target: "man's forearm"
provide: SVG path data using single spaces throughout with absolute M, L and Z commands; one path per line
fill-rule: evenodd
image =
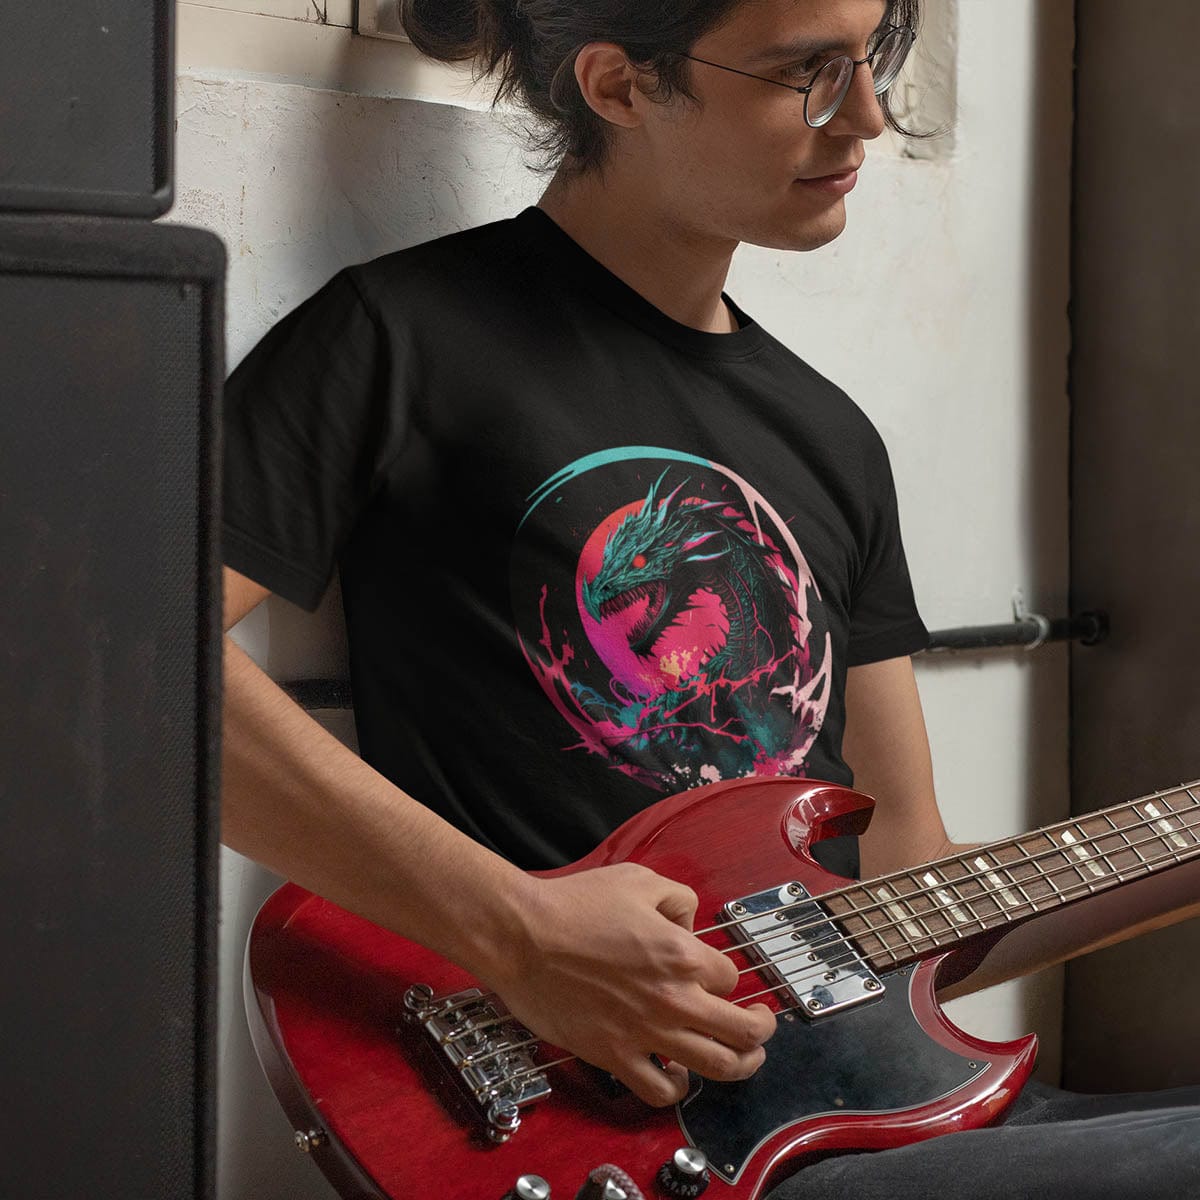
M 475 971 L 518 915 L 514 911 L 528 876 L 478 845 L 394 786 L 307 715 L 227 636 L 225 643 L 225 674 L 222 835 L 226 844 L 302 885 Z

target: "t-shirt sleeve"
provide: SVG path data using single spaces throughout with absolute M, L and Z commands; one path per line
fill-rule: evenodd
M 880 485 L 878 506 L 862 569 L 856 582 L 851 602 L 848 663 L 851 667 L 913 654 L 929 647 L 929 634 L 918 612 L 902 540 L 896 494 L 891 470 L 884 452 L 881 464 L 876 469 Z
M 271 329 L 226 381 L 224 409 L 223 554 L 226 565 L 310 611 L 320 603 L 340 551 L 370 493 L 391 434 L 391 362 L 378 323 L 345 270 Z

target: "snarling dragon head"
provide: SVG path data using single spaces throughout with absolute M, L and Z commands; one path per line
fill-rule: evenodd
M 703 521 L 704 516 L 721 505 L 710 502 L 680 502 L 679 495 L 687 479 L 662 500 L 657 497 L 666 471 L 651 488 L 640 510 L 627 516 L 606 540 L 601 567 L 595 577 L 583 583 L 582 598 L 587 613 L 598 622 L 646 598 L 646 610 L 629 634 L 631 644 L 644 651 L 651 634 L 664 626 L 672 615 L 672 581 L 684 564 L 715 561 L 727 553 L 721 526 Z

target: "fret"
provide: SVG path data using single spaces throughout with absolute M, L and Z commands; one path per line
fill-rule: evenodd
M 1174 791 L 1155 798 L 1157 803 L 1166 807 L 1170 810 L 1170 815 L 1180 818 L 1185 825 L 1188 814 L 1195 811 L 1196 799 L 1188 787 L 1181 787 Z
M 1012 844 L 1022 857 L 1018 865 L 1029 869 L 1029 874 L 1025 875 L 1022 880 L 1032 894 L 1032 905 L 1035 911 L 1040 911 L 1038 906 L 1048 900 L 1057 905 L 1060 894 L 1059 890 L 1047 870 L 1045 860 L 1041 857 L 1042 849 L 1040 842 L 1036 850 L 1032 850 L 1021 841 L 1017 841 Z
M 948 882 L 940 871 L 935 867 L 925 872 L 921 877 L 921 881 L 930 889 L 930 893 L 942 906 L 944 911 L 957 926 L 968 924 L 972 919 L 957 897 L 945 886 Z
M 1086 836 L 1087 842 L 1086 848 L 1092 859 L 1100 865 L 1106 876 L 1119 878 L 1122 870 L 1121 855 L 1128 855 L 1128 840 L 1122 836 L 1121 830 L 1109 814 L 1095 814 L 1084 818 L 1075 825 Z
M 1071 895 L 1078 895 L 1081 888 L 1090 894 L 1104 888 L 1112 875 L 1111 865 L 1099 850 L 1085 824 L 1076 823 L 1070 827 L 1056 829 L 1057 839 L 1062 848 L 1062 853 L 1071 871 L 1066 880 L 1067 888 Z
M 1194 824 L 1197 818 L 1196 808 L 1194 798 L 1189 795 L 1186 787 L 1164 798 L 1160 803 L 1164 803 L 1167 809 L 1167 817 L 1173 821 L 1178 832 L 1187 839 L 1189 849 L 1200 840 L 1196 838 Z
M 1143 867 L 1151 861 L 1146 852 L 1147 844 L 1144 833 L 1144 827 L 1136 820 L 1137 814 L 1130 813 L 1136 819 L 1129 827 L 1124 830 L 1130 849 L 1137 859 L 1137 867 Z M 1132 829 L 1132 836 L 1129 835 Z
M 1124 868 L 1136 864 L 1139 860 L 1129 849 L 1129 839 L 1108 814 L 1095 814 L 1082 819 L 1078 826 L 1091 839 L 1088 848 L 1094 859 L 1100 861 L 1108 874 L 1119 879 Z
M 1075 858 L 1054 838 L 1054 831 L 1044 830 L 1043 835 L 1048 848 L 1052 853 L 1041 852 L 1040 861 L 1057 900 L 1067 899 L 1076 894 L 1080 884 L 1086 882 Z
M 968 862 L 962 859 L 950 859 L 938 865 L 942 877 L 953 890 L 960 904 L 970 915 L 973 922 L 985 930 L 995 924 L 994 917 L 1004 915 L 1000 904 L 988 889 L 984 881 Z
M 1047 854 L 1044 849 L 1039 852 L 1038 861 L 1053 891 L 1055 899 L 1059 899 L 1074 886 L 1077 878 L 1074 865 L 1049 832 L 1043 832 L 1044 839 L 1052 853 Z
M 1106 878 L 1108 874 L 1107 865 L 1097 861 L 1090 849 L 1081 843 L 1088 841 L 1087 834 L 1077 829 L 1065 828 L 1057 831 L 1059 840 L 1066 848 L 1066 852 L 1076 860 L 1072 865 L 1080 881 L 1086 885 L 1090 891 L 1095 891 L 1095 880 Z
M 920 940 L 937 944 L 937 935 L 942 931 L 939 925 L 940 915 L 922 892 L 911 875 L 892 877 L 889 881 L 890 888 L 906 915 L 919 926 L 922 932 Z
M 1012 889 L 1015 885 L 1011 879 L 1007 881 L 998 873 L 997 868 L 1003 869 L 1003 865 L 994 855 L 986 856 L 981 854 L 973 860 L 973 864 L 982 874 L 984 879 L 992 886 L 994 893 L 1002 904 L 1010 908 L 1021 907 L 1022 901 Z M 1003 913 L 1002 905 L 997 901 L 997 909 Z
M 1036 868 L 1027 865 L 1023 853 L 1015 841 L 1011 841 L 995 848 L 996 856 L 1004 866 L 1012 887 L 1016 888 L 1027 908 L 1036 912 L 1038 895 L 1032 890 L 1032 883 L 1038 876 Z
M 926 934 L 912 918 L 911 908 L 901 903 L 901 897 L 885 883 L 879 883 L 874 890 L 874 898 L 883 904 L 883 911 L 887 912 L 896 922 L 897 930 L 903 932 L 911 943 L 926 940 Z
M 1017 864 L 1003 857 L 1001 851 L 1015 851 L 1015 844 L 1010 842 L 994 848 L 993 855 L 999 865 L 1003 867 L 1007 875 L 1010 887 L 1015 889 L 1020 895 L 1024 906 L 1036 911 L 1036 901 L 1029 893 L 1013 869 Z
M 855 938 L 862 953 L 877 967 L 886 967 L 913 959 L 921 942 L 937 944 L 935 939 L 922 930 L 908 909 L 899 903 L 899 897 L 893 887 L 894 881 L 890 879 L 876 882 L 823 898 L 826 908 L 837 918 L 844 929 Z M 880 958 L 885 954 L 887 962 Z
M 1113 856 L 1119 874 L 1144 863 L 1144 858 L 1140 853 L 1139 849 L 1133 842 L 1126 827 L 1120 825 L 1113 814 L 1107 812 L 1102 814 L 1119 840 L 1118 850 Z M 1116 853 L 1124 855 L 1133 860 L 1124 865 L 1116 858 Z
M 1190 787 L 1182 789 L 1180 796 L 1180 807 L 1173 810 L 1173 814 L 1178 818 L 1182 834 L 1191 839 L 1189 849 L 1200 844 L 1200 802 Z M 1188 796 L 1188 801 L 1183 801 L 1183 795 Z
M 1164 844 L 1167 840 L 1178 849 L 1188 849 L 1197 843 L 1193 835 L 1190 841 L 1183 835 L 1179 822 L 1171 819 L 1174 815 L 1174 811 L 1167 802 L 1165 809 L 1153 800 L 1139 805 L 1141 811 L 1153 821 L 1153 828 L 1164 840 Z
M 939 900 L 931 891 L 927 882 L 920 874 L 912 873 L 897 881 L 898 889 L 902 891 L 906 901 L 912 909 L 921 913 L 923 922 L 938 939 L 938 944 L 945 944 L 947 935 L 957 938 L 956 925 Z
M 1161 862 L 1161 853 L 1164 848 L 1169 848 L 1165 836 L 1174 830 L 1170 825 L 1165 829 L 1158 823 L 1170 820 L 1171 809 L 1165 797 L 1157 797 L 1158 803 L 1153 800 L 1139 801 L 1119 812 L 1122 818 L 1127 818 L 1127 822 L 1121 825 L 1121 831 L 1133 860 L 1123 873 L 1139 874 L 1146 870 L 1153 870 L 1157 862 Z
M 902 940 L 890 926 L 890 919 L 874 906 L 873 898 L 866 888 L 858 887 L 845 892 L 832 894 L 824 899 L 826 908 L 838 919 L 846 933 L 853 938 L 863 956 L 874 961 L 880 953 L 886 954 L 894 962 L 899 961 L 902 956 L 888 941 L 884 934 L 894 934 L 898 943 Z M 876 922 L 886 926 L 882 929 L 875 928 Z M 875 942 L 877 948 L 872 948 L 871 941 Z

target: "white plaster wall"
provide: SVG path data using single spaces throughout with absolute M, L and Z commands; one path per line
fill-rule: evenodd
M 1065 612 L 1067 483 L 1066 324 L 1071 17 L 1067 0 L 961 0 L 958 25 L 958 118 L 952 157 L 913 159 L 881 147 L 850 200 L 850 231 L 835 245 L 812 255 L 787 257 L 747 248 L 736 262 L 730 290 L 762 323 L 851 392 L 877 423 L 891 447 L 918 599 L 931 627 L 1003 620 L 1018 583 L 1041 611 Z M 501 119 L 473 109 L 296 86 L 246 70 L 219 73 L 187 58 L 178 93 L 178 202 L 170 219 L 212 228 L 230 251 L 228 347 L 231 367 L 269 326 L 344 264 L 513 212 L 537 197 L 540 185 Z M 953 836 L 990 840 L 1066 813 L 1066 656 L 1060 647 L 1036 652 L 922 661 L 918 670 L 933 743 L 938 787 Z M 292 1146 L 290 1129 L 253 1061 L 241 1009 L 241 954 L 248 922 L 275 880 L 228 852 L 223 859 L 219 1167 L 220 1200 L 317 1200 L 333 1193 Z M 343 652 L 335 597 L 314 619 L 274 600 L 240 628 L 242 642 L 279 678 L 338 671 Z M 1045 1038 L 1044 1071 L 1056 1071 L 1060 984 L 1050 973 L 955 1004 L 954 1018 L 973 1032 L 1004 1038 L 1037 1027 Z
M 1055 615 L 1067 613 L 1069 209 L 1073 17 L 1065 0 L 959 0 L 954 154 L 920 161 L 884 152 L 870 158 L 851 201 L 847 234 L 824 250 L 800 258 L 744 247 L 730 285 L 743 304 L 795 350 L 846 388 L 874 419 L 890 449 L 899 492 L 906 545 L 921 612 L 932 629 L 1009 620 L 1014 588 L 1021 586 L 1033 610 Z M 1059 646 L 971 656 L 924 656 L 917 669 L 933 748 L 937 789 L 953 838 L 989 841 L 1068 816 L 1067 650 Z M 966 1029 L 1002 1039 L 1036 1028 L 1044 1037 L 1039 1074 L 1054 1081 L 1059 1065 L 1062 971 L 1054 971 L 954 1003 L 949 1011 Z

